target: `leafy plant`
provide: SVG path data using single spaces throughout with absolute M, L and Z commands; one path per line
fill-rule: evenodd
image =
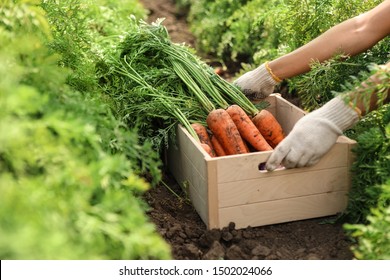
M 249 115 L 258 112 L 256 106 L 249 101 L 241 91 L 215 74 L 211 67 L 207 65 L 186 46 L 172 43 L 169 39 L 169 35 L 161 20 L 148 25 L 144 21 L 138 22 L 134 19 L 130 29 L 117 49 L 117 53 L 108 52 L 105 59 L 99 64 L 99 73 L 102 87 L 106 90 L 107 98 L 112 98 L 118 117 L 124 120 L 130 128 L 137 128 L 144 139 L 152 139 L 157 151 L 167 147 L 170 134 L 174 136 L 174 130 L 177 124 L 183 124 L 196 140 L 197 136 L 190 124 L 194 122 L 204 123 L 209 112 L 216 108 L 227 108 L 229 104 L 239 104 Z
M 294 87 L 298 93 L 302 105 L 306 110 L 310 111 L 318 108 L 334 97 L 334 92 L 342 91 L 344 85 L 355 75 L 357 75 L 357 71 L 361 71 L 362 67 L 361 64 L 353 62 L 349 57 L 340 54 L 322 63 L 315 61 L 312 62 L 310 72 L 304 75 L 291 79 L 290 84 L 290 92 Z M 348 76 L 348 80 L 344 79 Z M 340 73 L 343 73 L 341 77 Z M 365 75 L 367 76 L 367 71 Z
M 234 12 L 226 21 L 226 30 L 223 34 L 217 50 L 217 56 L 222 58 L 227 64 L 230 60 L 233 62 L 248 62 L 252 61 L 252 55 L 258 51 L 261 50 L 259 45 L 253 42 L 262 42 L 268 35 L 267 31 L 262 25 L 254 24 L 262 17 L 265 12 L 265 8 L 268 1 L 249 1 L 241 7 L 237 8 Z
M 356 223 L 359 222 L 365 223 L 371 208 L 375 207 L 381 194 L 381 189 L 376 186 L 386 183 L 390 175 L 390 140 L 388 131 L 390 120 L 390 109 L 389 105 L 385 105 L 380 109 L 369 114 L 349 132 L 349 136 L 357 139 L 358 145 L 355 150 L 356 158 L 351 170 L 353 174 L 352 181 L 352 187 L 349 195 L 350 197 L 348 206 L 344 214 L 348 221 Z
M 142 144 L 135 131 L 130 131 L 114 117 L 110 108 L 103 100 L 91 73 L 78 77 L 80 83 L 72 83 L 69 77 L 81 69 L 92 69 L 93 60 L 83 60 L 76 57 L 64 68 L 67 54 L 55 48 L 60 37 L 38 1 L 2 1 L 0 12 L 0 57 L 2 61 L 0 68 L 0 105 L 3 109 L 0 114 L 0 219 L 0 255 L 3 259 L 170 259 L 170 248 L 157 233 L 145 214 L 146 206 L 139 196 L 151 186 L 141 175 L 151 170 L 157 180 L 160 175 L 158 156 L 148 143 Z M 90 51 L 85 47 L 89 44 L 72 44 L 74 53 L 82 56 Z M 70 29 L 69 32 L 85 34 L 84 25 L 76 25 L 81 29 Z M 60 4 L 51 3 L 51 9 L 61 9 Z M 86 82 L 93 87 L 76 88 Z M 66 2 L 76 4 L 81 2 Z
M 93 5 L 88 0 L 75 0 L 55 1 L 43 0 L 41 4 L 42 8 L 46 11 L 48 20 L 53 31 L 54 40 L 50 42 L 50 46 L 55 52 L 60 53 L 62 57 L 60 61 L 61 65 L 73 69 L 72 73 L 68 77 L 68 83 L 76 88 L 80 91 L 92 91 L 96 89 L 97 85 L 94 66 L 97 60 L 101 57 L 103 50 L 111 48 L 116 45 L 119 40 L 121 35 L 127 28 L 129 19 L 131 15 L 142 19 L 146 14 L 137 0 L 126 0 L 122 1 L 102 0 L 94 1 Z
M 357 259 L 376 260 L 390 260 L 390 238 L 389 234 L 390 224 L 390 180 L 386 180 L 388 181 L 379 187 L 381 195 L 379 197 L 377 205 L 371 209 L 367 217 L 367 223 L 363 224 L 347 224 L 344 226 L 351 236 L 357 240 L 357 243 L 351 247 L 354 254 Z
M 227 29 L 227 21 L 231 15 L 244 4 L 249 1 L 245 0 L 236 1 L 232 0 L 219 0 L 217 1 L 206 0 L 192 1 L 189 17 L 191 24 L 191 30 L 197 39 L 197 51 L 213 54 L 218 54 L 220 49 L 219 45 L 223 35 Z

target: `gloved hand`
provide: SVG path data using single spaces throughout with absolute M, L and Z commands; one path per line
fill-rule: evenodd
M 270 171 L 274 170 L 282 164 L 284 167 L 289 168 L 309 166 L 313 165 L 319 161 L 324 154 L 328 152 L 335 143 L 338 137 L 345 130 L 353 126 L 359 119 L 359 114 L 349 106 L 339 97 L 335 97 L 322 107 L 308 114 L 300 119 L 289 134 L 275 149 L 266 163 L 266 169 Z
M 257 68 L 244 74 L 235 81 L 234 80 L 234 84 L 239 87 L 246 96 L 250 99 L 260 99 L 264 98 L 273 93 L 275 85 L 282 81 L 277 77 L 273 75 L 266 62 Z

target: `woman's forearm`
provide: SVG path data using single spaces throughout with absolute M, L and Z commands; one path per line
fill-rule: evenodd
M 386 0 L 372 10 L 353 18 L 345 21 L 333 27 L 310 42 L 292 52 L 270 62 L 269 65 L 275 75 L 282 79 L 293 77 L 300 74 L 310 71 L 310 65 L 313 60 L 322 62 L 337 54 L 344 54 L 353 56 L 370 48 L 390 33 L 390 0 Z
M 349 93 L 349 98 L 353 104 L 354 102 L 357 110 L 361 116 L 363 116 L 372 111 L 378 108 L 378 102 L 379 98 L 375 89 L 375 85 L 383 84 L 381 85 L 387 85 L 387 95 L 383 102 L 384 104 L 389 103 L 390 99 L 390 84 L 389 75 L 383 75 L 382 77 L 377 73 L 368 78 L 368 80 L 362 83 L 361 86 L 354 91 Z M 386 65 L 382 66 L 383 71 L 390 72 L 390 61 Z M 366 94 L 370 94 L 369 95 L 369 100 L 367 100 Z M 370 91 L 367 93 L 363 93 L 368 89 Z

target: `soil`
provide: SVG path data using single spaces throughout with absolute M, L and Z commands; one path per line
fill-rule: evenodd
M 260 259 L 275 260 L 306 260 L 310 259 L 325 260 L 344 260 L 353 259 L 353 255 L 350 250 L 351 242 L 343 230 L 342 223 L 335 222 L 335 217 L 329 217 L 299 221 L 259 227 L 248 227 L 244 229 L 235 229 L 234 222 L 222 229 L 214 229 L 208 230 L 203 222 L 179 186 L 168 171 L 164 171 L 165 183 L 150 190 L 145 194 L 145 199 L 150 208 L 147 214 L 156 226 L 157 230 L 171 247 L 173 258 L 177 260 L 211 260 L 215 259 L 238 260 Z M 147 22 L 152 22 L 159 18 L 165 18 L 163 23 L 167 28 L 173 42 L 184 43 L 191 46 L 195 46 L 195 39 L 189 30 L 183 11 L 178 12 L 172 0 L 140 0 L 150 12 Z

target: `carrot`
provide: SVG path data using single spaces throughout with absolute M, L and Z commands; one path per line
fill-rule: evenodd
M 281 126 L 274 116 L 268 111 L 263 109 L 252 118 L 252 120 L 254 124 L 272 148 L 274 148 L 285 138 L 283 130 Z
M 200 144 L 205 151 L 212 157 L 213 157 L 217 156 L 215 154 L 215 152 L 213 152 L 211 148 L 208 144 L 202 143 L 200 143 Z
M 225 156 L 226 154 L 226 153 L 216 137 L 212 134 L 210 137 L 211 142 L 214 148 L 215 152 L 217 156 Z
M 203 125 L 199 123 L 192 123 L 191 125 L 197 134 L 201 144 L 205 144 L 209 147 L 204 147 L 206 151 L 210 150 L 209 154 L 213 157 L 217 156 L 213 146 L 208 133 L 207 128 Z
M 204 143 L 210 146 L 211 149 L 212 147 L 209 134 L 206 127 L 203 124 L 199 123 L 192 123 L 191 125 L 192 127 L 195 131 L 199 138 L 200 142 L 200 143 Z
M 218 108 L 220 109 L 215 109 L 209 112 L 206 121 L 208 126 L 211 131 L 217 138 L 227 155 L 240 154 L 247 153 L 249 152 L 236 126 L 228 113 L 224 109 Z
M 272 150 L 272 148 L 264 138 L 258 129 L 254 124 L 251 119 L 247 114 L 240 106 L 236 105 L 230 105 L 226 110 L 236 125 L 243 139 L 245 139 L 255 150 L 260 151 L 265 151 Z

